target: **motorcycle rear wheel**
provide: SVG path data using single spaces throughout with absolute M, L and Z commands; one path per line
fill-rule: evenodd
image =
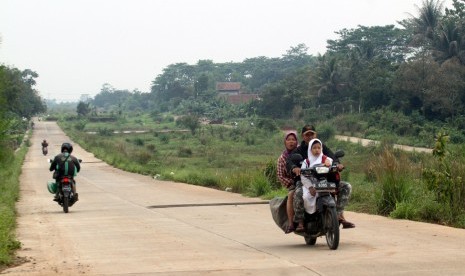
M 65 196 L 63 198 L 63 209 L 64 213 L 68 213 L 69 209 L 69 197 Z
M 325 228 L 326 238 L 327 244 L 330 249 L 335 250 L 338 248 L 340 235 L 338 219 L 337 214 L 335 208 L 327 208 L 324 216 L 325 224 L 324 222 Z

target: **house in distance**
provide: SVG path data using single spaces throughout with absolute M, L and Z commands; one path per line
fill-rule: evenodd
M 217 82 L 216 86 L 217 94 L 218 92 L 218 97 L 224 98 L 226 102 L 230 103 L 231 104 L 241 104 L 250 102 L 250 101 L 258 99 L 258 94 L 254 94 L 244 93 L 241 89 L 241 83 L 239 82 Z

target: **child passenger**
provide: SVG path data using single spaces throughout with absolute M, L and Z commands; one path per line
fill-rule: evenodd
M 312 139 L 309 143 L 308 153 L 308 157 L 302 164 L 301 169 L 305 169 L 309 168 L 318 164 L 323 164 L 328 167 L 332 165 L 333 160 L 322 153 L 322 142 L 318 139 Z M 318 195 L 315 188 L 311 178 L 301 175 L 301 180 L 303 187 L 303 194 L 304 208 L 307 213 L 312 214 L 316 212 L 316 199 Z M 298 228 L 303 228 L 303 219 L 298 221 Z

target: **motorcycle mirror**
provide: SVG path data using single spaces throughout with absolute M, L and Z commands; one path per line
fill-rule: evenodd
M 301 165 L 301 164 L 303 160 L 303 159 L 302 155 L 297 153 L 294 153 L 289 156 L 289 160 L 295 165 Z
M 344 156 L 345 154 L 343 150 L 337 150 L 335 153 L 335 157 L 338 158 L 340 158 Z
M 82 159 L 78 159 L 79 163 L 82 163 Z

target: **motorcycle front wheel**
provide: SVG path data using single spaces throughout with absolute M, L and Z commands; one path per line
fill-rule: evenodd
M 326 237 L 327 244 L 330 249 L 335 250 L 338 248 L 339 240 L 340 236 L 339 225 L 337 214 L 335 208 L 327 208 L 325 212 L 324 218 L 325 222 L 324 222 Z
M 306 244 L 309 245 L 315 245 L 316 243 L 317 238 L 316 238 L 309 236 L 306 235 L 304 236 Z

